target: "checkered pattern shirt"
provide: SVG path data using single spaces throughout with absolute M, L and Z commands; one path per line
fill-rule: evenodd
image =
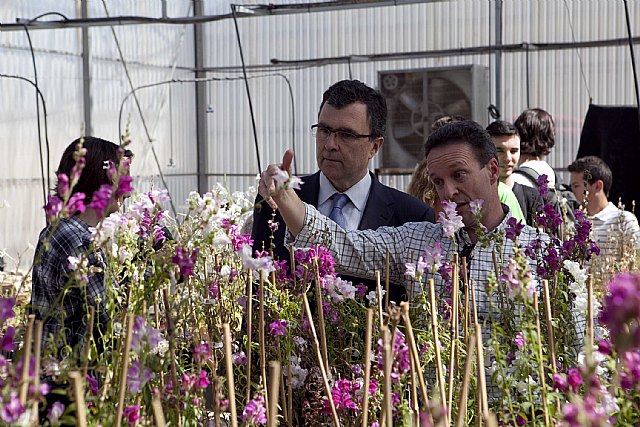
M 60 221 L 57 225 L 49 225 L 40 233 L 33 269 L 31 308 L 38 319 L 43 320 L 43 351 L 52 335 L 57 348 L 62 348 L 65 343 L 72 347 L 83 342 L 86 332 L 86 320 L 89 304 L 96 308 L 96 326 L 106 325 L 110 320 L 104 305 L 105 298 L 104 275 L 104 259 L 101 251 L 92 251 L 89 227 L 85 222 L 74 216 Z M 69 256 L 79 257 L 88 253 L 88 265 L 101 269 L 89 274 L 85 288 L 70 280 Z

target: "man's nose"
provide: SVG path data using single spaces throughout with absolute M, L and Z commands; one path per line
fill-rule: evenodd
M 325 142 L 325 148 L 333 150 L 337 150 L 339 148 L 339 144 L 338 140 L 337 135 L 335 132 L 331 132 L 327 138 Z
M 458 189 L 454 182 L 446 182 L 443 184 L 442 193 L 443 199 L 450 200 L 455 200 L 455 195 L 456 197 L 458 193 Z

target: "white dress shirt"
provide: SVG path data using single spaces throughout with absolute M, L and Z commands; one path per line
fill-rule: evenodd
M 368 172 L 361 180 L 344 192 L 349 197 L 350 201 L 343 207 L 342 211 L 346 221 L 346 230 L 349 231 L 358 229 L 370 191 L 372 179 Z M 321 171 L 319 180 L 320 186 L 318 197 L 318 211 L 322 214 L 328 217 L 332 211 L 333 205 L 333 201 L 331 198 L 335 193 L 339 193 L 327 178 Z

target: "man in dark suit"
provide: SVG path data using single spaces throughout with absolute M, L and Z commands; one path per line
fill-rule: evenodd
M 434 211 L 430 206 L 405 193 L 381 184 L 368 169 L 369 161 L 383 145 L 387 111 L 385 100 L 379 92 L 356 80 L 343 80 L 332 85 L 323 95 L 317 123 L 311 127 L 315 140 L 317 164 L 320 170 L 312 175 L 303 177 L 301 189 L 297 191 L 300 199 L 316 207 L 323 214 L 331 218 L 346 230 L 362 229 L 376 229 L 382 226 L 398 226 L 408 222 L 435 221 Z M 274 258 L 288 261 L 290 257 L 288 249 L 284 246 L 285 226 L 279 213 L 275 213 L 267 203 L 260 203 L 254 213 L 252 235 L 254 240 L 253 251 L 273 250 Z M 397 302 L 407 298 L 403 284 L 391 284 L 389 299 Z M 356 284 L 364 283 L 372 290 L 376 284 L 358 278 L 342 277 Z M 277 229 L 272 233 L 268 223 L 269 219 L 278 222 Z M 257 202 L 262 202 L 262 198 L 258 196 Z

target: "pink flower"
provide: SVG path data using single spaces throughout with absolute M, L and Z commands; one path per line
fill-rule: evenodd
M 609 284 L 609 292 L 605 299 L 601 316 L 601 320 L 608 328 L 610 332 L 612 342 L 618 347 L 620 354 L 631 348 L 640 346 L 640 274 L 636 273 L 621 273 L 614 278 Z
M 62 209 L 63 204 L 59 197 L 51 194 L 48 198 L 47 204 L 43 206 L 48 219 L 51 220 L 59 214 Z
M 79 212 L 81 213 L 85 212 L 86 208 L 85 203 L 84 205 L 85 194 L 81 192 L 77 192 L 72 195 L 69 199 L 67 203 L 67 210 L 72 216 Z
M 258 395 L 250 400 L 247 404 L 243 411 L 242 417 L 242 421 L 248 424 L 252 423 L 258 425 L 263 425 L 267 423 L 266 415 L 266 411 L 264 398 L 262 395 Z
M 7 424 L 11 424 L 17 421 L 25 410 L 24 406 L 21 404 L 16 392 L 11 392 L 11 396 L 9 402 L 4 404 L 0 410 L 0 418 Z
M 443 228 L 443 232 L 448 238 L 453 238 L 455 234 L 460 228 L 465 227 L 461 216 L 457 213 L 456 208 L 456 203 L 444 200 L 441 202 L 443 209 L 443 211 L 439 213 L 439 217 L 437 222 L 441 224 Z
M 13 310 L 15 303 L 15 298 L 0 298 L 0 324 L 4 322 L 8 319 L 15 317 L 15 313 Z
M 64 413 L 65 407 L 65 405 L 58 401 L 55 401 L 51 407 L 48 412 L 47 417 L 52 425 L 54 425 Z
M 208 343 L 201 342 L 203 343 L 195 346 L 193 353 L 194 361 L 197 363 L 204 363 L 211 357 L 211 353 L 210 348 Z
M 269 326 L 270 332 L 271 335 L 276 336 L 283 336 L 287 334 L 287 326 L 288 322 L 287 321 L 278 319 L 270 324 Z
M 578 368 L 571 368 L 568 373 L 567 378 L 567 382 L 571 388 L 574 393 L 576 393 L 583 382 L 582 374 Z
M 120 199 L 119 198 L 123 196 L 130 196 L 134 189 L 131 184 L 133 179 L 130 175 L 124 175 L 120 177 L 116 191 L 116 198 Z
M 193 274 L 193 268 L 197 260 L 199 252 L 199 248 L 196 248 L 191 254 L 191 256 L 188 255 L 184 248 L 180 247 L 176 247 L 176 254 L 171 259 L 173 263 L 179 266 L 181 275 L 188 277 Z
M 232 354 L 232 360 L 233 364 L 240 365 L 246 365 L 247 361 L 247 357 L 243 350 L 238 352 Z
M 484 202 L 484 200 L 480 199 L 476 199 L 469 202 L 470 211 L 476 217 L 480 215 Z
M 1 349 L 6 352 L 10 352 L 14 350 L 14 341 L 15 333 L 16 331 L 14 327 L 9 327 L 0 341 L 0 349 Z
M 95 211 L 99 218 L 103 218 L 104 211 L 108 205 L 112 195 L 112 186 L 108 184 L 102 184 L 98 190 L 93 193 L 91 201 L 88 207 L 93 209 Z
M 139 412 L 140 408 L 140 405 L 129 405 L 124 409 L 123 414 L 129 424 L 130 425 L 134 425 L 140 418 Z
M 566 392 L 568 389 L 568 385 L 567 380 L 564 374 L 555 373 L 554 375 L 553 373 L 553 388 L 563 392 Z
M 208 379 L 208 375 L 206 371 L 202 370 L 201 370 L 197 379 L 196 380 L 196 384 L 200 389 L 204 389 L 210 384 L 210 380 Z
M 515 337 L 514 342 L 520 351 L 522 351 L 524 347 L 525 341 L 522 332 L 518 332 Z
M 61 173 L 56 176 L 58 176 L 57 187 L 57 191 L 60 196 L 64 198 L 67 194 L 69 191 L 69 178 L 66 174 L 62 173 Z

